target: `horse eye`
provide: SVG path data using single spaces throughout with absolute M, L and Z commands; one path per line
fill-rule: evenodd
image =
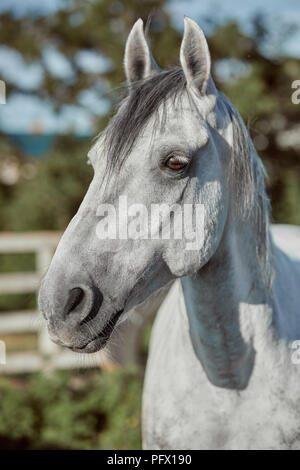
M 169 157 L 165 163 L 165 166 L 172 170 L 180 170 L 187 166 L 188 162 L 187 159 L 181 156 L 179 156 L 173 155 Z

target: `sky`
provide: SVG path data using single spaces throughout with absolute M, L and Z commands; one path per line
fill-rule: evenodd
M 271 25 L 275 28 L 278 21 L 287 23 L 292 22 L 299 24 L 299 31 L 289 39 L 288 38 L 282 53 L 293 56 L 300 57 L 300 0 L 243 0 L 180 0 L 170 0 L 168 9 L 173 19 L 173 25 L 180 29 L 183 29 L 183 15 L 189 16 L 201 24 L 201 17 L 204 18 L 208 14 L 214 18 L 218 23 L 223 23 L 231 19 L 238 20 L 242 28 L 247 34 L 252 34 L 249 25 L 249 18 L 259 12 L 265 14 Z
M 113 66 L 109 60 L 94 52 L 88 51 L 82 51 L 78 53 L 75 59 L 78 66 L 84 71 L 88 71 L 99 75 L 99 87 L 95 89 L 87 89 L 82 92 L 79 99 L 79 105 L 68 106 L 56 116 L 52 105 L 49 101 L 40 99 L 34 96 L 34 91 L 42 84 L 43 76 L 43 69 L 39 63 L 25 64 L 20 54 L 11 50 L 9 44 L 0 46 L 0 79 L 13 81 L 17 85 L 22 79 L 22 85 L 28 94 L 15 93 L 5 105 L 0 105 L 0 127 L 7 132 L 31 132 L 31 123 L 39 120 L 43 122 L 45 132 L 64 133 L 72 129 L 80 134 L 88 134 L 94 132 L 92 121 L 92 115 L 104 115 L 109 109 L 110 103 L 99 91 L 102 87 L 105 92 L 106 83 L 101 81 L 101 73 Z M 189 16 L 198 22 L 209 35 L 209 31 L 204 17 L 212 16 L 219 25 L 231 19 L 237 20 L 245 33 L 251 35 L 249 18 L 258 12 L 264 13 L 274 32 L 281 22 L 300 24 L 300 0 L 294 0 L 230 0 L 169 0 L 167 7 L 175 27 L 182 31 L 184 14 Z M 0 14 L 8 12 L 20 17 L 32 14 L 46 16 L 53 13 L 72 0 L 0 0 Z M 72 81 L 74 73 L 70 64 L 57 50 L 50 46 L 44 51 L 43 62 L 52 75 Z M 300 26 L 299 31 L 287 39 L 282 54 L 300 57 Z

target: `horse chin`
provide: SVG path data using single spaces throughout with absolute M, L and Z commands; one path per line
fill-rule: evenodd
M 83 346 L 79 348 L 74 347 L 70 348 L 75 352 L 86 353 L 92 353 L 96 352 L 105 347 L 121 316 L 125 309 L 121 309 L 114 314 L 106 324 L 97 336 L 90 340 Z
M 84 346 L 79 348 L 77 347 L 68 347 L 74 352 L 88 354 L 94 353 L 99 351 L 105 347 L 109 339 L 109 337 L 104 338 L 100 336 L 99 337 L 91 341 Z
M 69 349 L 74 352 L 83 353 L 94 353 L 104 348 L 106 345 L 117 324 L 120 317 L 124 311 L 123 309 L 116 312 L 107 322 L 104 326 L 99 333 L 97 333 L 94 337 L 86 338 L 86 341 L 80 342 L 82 344 L 72 344 L 65 342 L 56 334 L 51 334 L 49 331 L 49 335 L 52 341 L 62 347 Z

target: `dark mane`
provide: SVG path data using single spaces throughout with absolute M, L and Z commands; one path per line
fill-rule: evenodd
M 222 112 L 228 116 L 232 125 L 233 143 L 229 175 L 229 183 L 233 189 L 232 193 L 234 197 L 233 206 L 237 217 L 242 221 L 250 218 L 257 230 L 256 243 L 258 259 L 262 269 L 263 281 L 270 287 L 272 283 L 272 269 L 269 233 L 269 201 L 265 191 L 264 177 L 265 171 L 262 163 L 254 148 L 253 144 L 241 117 L 230 101 L 219 92 L 218 96 L 219 104 L 224 106 Z M 103 134 L 106 149 L 108 153 L 107 177 L 119 170 L 129 154 L 141 132 L 151 117 L 156 115 L 160 118 L 153 126 L 153 132 L 164 125 L 167 114 L 165 106 L 168 98 L 180 99 L 186 89 L 186 79 L 183 71 L 180 67 L 176 67 L 135 83 L 129 87 L 128 95 L 120 104 L 117 114 L 112 118 Z M 163 110 L 158 115 L 158 109 Z
M 109 157 L 108 162 L 109 170 L 113 169 L 120 168 L 133 147 L 136 140 L 147 123 L 150 117 L 156 113 L 161 105 L 164 106 L 165 101 L 172 96 L 175 100 L 181 93 L 185 89 L 186 81 L 183 71 L 180 67 L 176 67 L 169 70 L 165 71 L 141 81 L 134 83 L 128 90 L 128 95 L 121 103 L 117 114 L 112 118 L 104 132 L 104 138 Z

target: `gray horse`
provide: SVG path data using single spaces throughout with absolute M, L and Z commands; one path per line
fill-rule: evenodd
M 157 296 L 160 288 L 168 292 L 158 312 L 152 334 L 143 395 L 143 435 L 144 449 L 243 449 L 300 448 L 300 371 L 296 352 L 289 343 L 300 338 L 300 228 L 284 226 L 269 228 L 269 206 L 264 184 L 264 169 L 240 116 L 228 99 L 217 90 L 211 76 L 210 55 L 204 34 L 195 22 L 185 17 L 185 28 L 180 53 L 180 66 L 163 72 L 155 63 L 144 35 L 142 19 L 136 22 L 127 40 L 124 61 L 129 95 L 122 101 L 116 114 L 88 154 L 94 169 L 94 177 L 79 210 L 64 233 L 40 290 L 39 306 L 47 321 L 50 336 L 56 343 L 82 353 L 92 353 L 104 347 L 113 331 L 135 307 Z M 148 220 L 147 214 L 161 206 L 172 208 Z M 179 216 L 189 209 L 189 229 Z M 197 242 L 188 247 L 192 234 Z M 162 234 L 171 222 L 169 233 Z M 131 223 L 131 237 L 127 230 Z

